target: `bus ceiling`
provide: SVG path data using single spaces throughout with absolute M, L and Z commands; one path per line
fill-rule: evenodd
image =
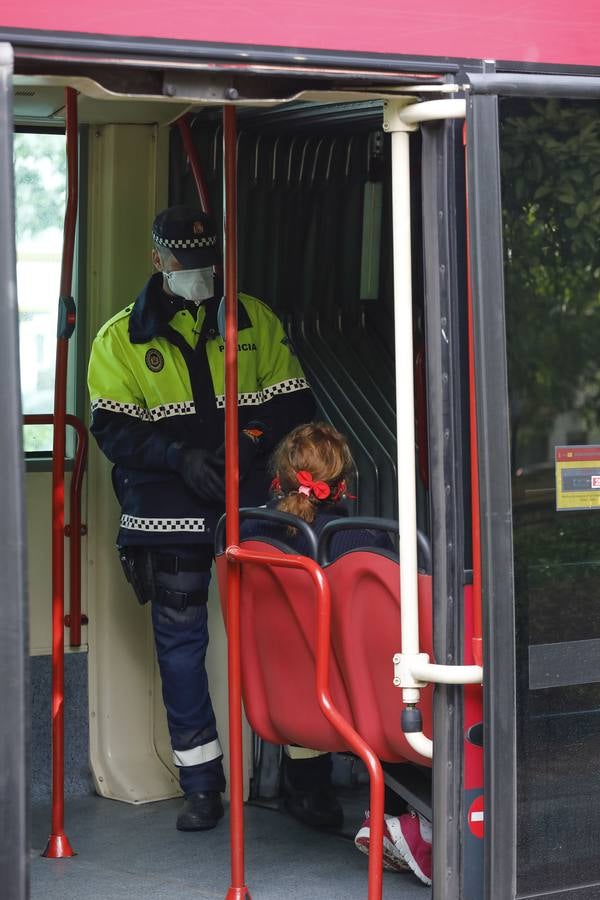
M 14 112 L 16 120 L 25 124 L 61 124 L 64 117 L 64 87 L 72 87 L 79 92 L 78 109 L 79 122 L 87 124 L 130 123 L 155 123 L 167 125 L 194 108 L 231 104 L 256 109 L 266 109 L 298 103 L 344 103 L 387 99 L 403 93 L 431 95 L 456 91 L 456 63 L 419 60 L 387 60 L 379 66 L 352 54 L 339 60 L 321 61 L 297 54 L 269 62 L 225 57 L 219 60 L 208 52 L 204 56 L 182 55 L 176 57 L 98 52 L 92 53 L 71 47 L 25 46 L 15 41 Z
M 453 96 L 460 92 L 522 96 L 548 96 L 590 97 L 600 95 L 600 78 L 587 76 L 537 75 L 518 73 L 463 73 L 459 81 L 454 81 L 455 75 L 448 72 L 444 81 L 439 74 L 417 75 L 397 72 L 386 84 L 355 83 L 356 71 L 326 73 L 309 70 L 294 77 L 274 77 L 266 66 L 264 73 L 241 76 L 226 72 L 213 73 L 171 68 L 164 70 L 114 67 L 80 66 L 82 73 L 23 73 L 21 64 L 13 78 L 13 115 L 18 125 L 62 126 L 65 114 L 64 101 L 66 86 L 78 91 L 78 114 L 80 123 L 97 125 L 113 123 L 170 125 L 186 113 L 203 108 L 229 105 L 256 110 L 284 110 L 295 105 L 359 104 L 370 101 L 384 101 L 404 96 L 407 102 Z M 370 72 L 372 79 L 382 75 Z
M 389 99 L 408 94 L 416 100 L 420 97 L 453 94 L 459 90 L 458 84 L 427 81 L 422 84 L 388 86 L 384 89 L 363 89 L 309 85 L 287 84 L 291 91 L 285 95 L 265 90 L 273 85 L 267 79 L 253 78 L 251 83 L 254 90 L 253 96 L 241 96 L 238 88 L 232 87 L 231 79 L 206 76 L 201 81 L 187 73 L 174 73 L 161 83 L 155 79 L 131 78 L 126 82 L 105 77 L 101 82 L 90 76 L 15 74 L 13 81 L 14 92 L 13 113 L 17 123 L 56 125 L 64 120 L 65 87 L 71 87 L 78 91 L 78 115 L 81 123 L 98 125 L 117 122 L 170 124 L 194 108 L 221 107 L 224 103 L 256 109 L 286 108 L 295 103 L 342 104 Z M 133 76 L 145 74 L 133 72 Z

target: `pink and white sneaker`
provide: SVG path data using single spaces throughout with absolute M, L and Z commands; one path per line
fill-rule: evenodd
M 395 849 L 417 877 L 426 885 L 431 885 L 432 865 L 432 834 L 431 823 L 415 812 L 411 811 L 394 820 L 394 826 L 388 821 L 388 827 L 394 838 Z
M 399 817 L 384 815 L 383 858 L 383 865 L 385 869 L 399 871 L 411 870 L 424 884 L 431 886 L 432 861 L 431 856 L 431 825 L 426 819 L 412 811 Z M 370 816 L 367 811 L 362 825 L 355 838 L 355 844 L 360 851 L 368 855 L 370 842 Z
M 409 866 L 396 848 L 394 837 L 388 823 L 392 823 L 392 829 L 399 819 L 384 814 L 383 845 L 383 868 L 387 870 L 400 871 L 409 871 Z M 370 813 L 367 811 L 361 827 L 355 837 L 354 842 L 356 846 L 359 850 L 367 855 L 369 854 L 370 840 Z

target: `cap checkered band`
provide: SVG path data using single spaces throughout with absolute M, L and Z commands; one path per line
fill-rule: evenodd
M 157 532 L 205 532 L 205 518 L 151 518 L 137 517 L 123 514 L 120 520 L 121 528 L 129 530 Z
M 163 404 L 149 409 L 133 404 L 121 403 L 116 401 L 100 398 L 92 403 L 92 415 L 96 409 L 102 409 L 107 411 L 126 414 L 140 419 L 144 421 L 158 421 L 165 418 L 181 415 L 194 415 L 196 411 L 194 402 L 186 402 Z
M 273 397 L 278 395 L 291 393 L 300 390 L 309 389 L 309 384 L 305 378 L 292 378 L 267 387 L 258 392 L 238 393 L 238 406 L 250 406 L 259 405 L 268 401 Z M 225 399 L 224 395 L 216 395 L 216 406 L 220 409 L 224 408 L 225 404 Z
M 212 235 L 200 236 L 188 239 L 169 239 L 162 237 L 153 231 L 152 235 L 155 243 L 170 249 L 193 249 L 211 247 L 216 247 L 216 236 Z

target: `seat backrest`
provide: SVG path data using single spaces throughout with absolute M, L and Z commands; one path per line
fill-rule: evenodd
M 389 552 L 372 549 L 356 549 L 344 554 L 325 568 L 332 595 L 332 641 L 353 713 L 356 729 L 382 760 L 393 762 L 411 761 L 426 765 L 426 761 L 409 746 L 401 729 L 402 691 L 393 684 L 393 655 L 401 650 L 400 564 Z M 433 659 L 432 636 L 432 603 L 431 576 L 418 573 L 420 646 Z M 432 736 L 432 708 L 433 686 L 429 684 L 421 693 L 420 704 L 425 735 Z
M 292 743 L 320 750 L 340 751 L 349 749 L 319 709 L 315 689 L 316 595 L 312 581 L 305 571 L 242 563 L 242 581 L 240 602 L 241 626 L 242 690 L 247 717 L 254 731 L 268 741 L 278 744 Z M 329 682 L 332 699 L 342 715 L 353 725 L 353 720 L 347 695 L 335 656 L 331 652 Z M 217 554 L 216 564 L 223 615 L 227 627 L 227 563 L 225 554 Z M 285 551 L 264 539 L 242 540 L 241 547 L 274 555 L 284 555 Z

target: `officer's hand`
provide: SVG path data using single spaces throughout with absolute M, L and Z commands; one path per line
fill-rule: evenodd
M 190 448 L 182 445 L 174 444 L 169 449 L 167 458 L 171 468 L 178 472 L 188 487 L 201 499 L 209 502 L 223 504 L 225 496 L 224 471 L 224 463 L 215 453 L 199 448 Z

